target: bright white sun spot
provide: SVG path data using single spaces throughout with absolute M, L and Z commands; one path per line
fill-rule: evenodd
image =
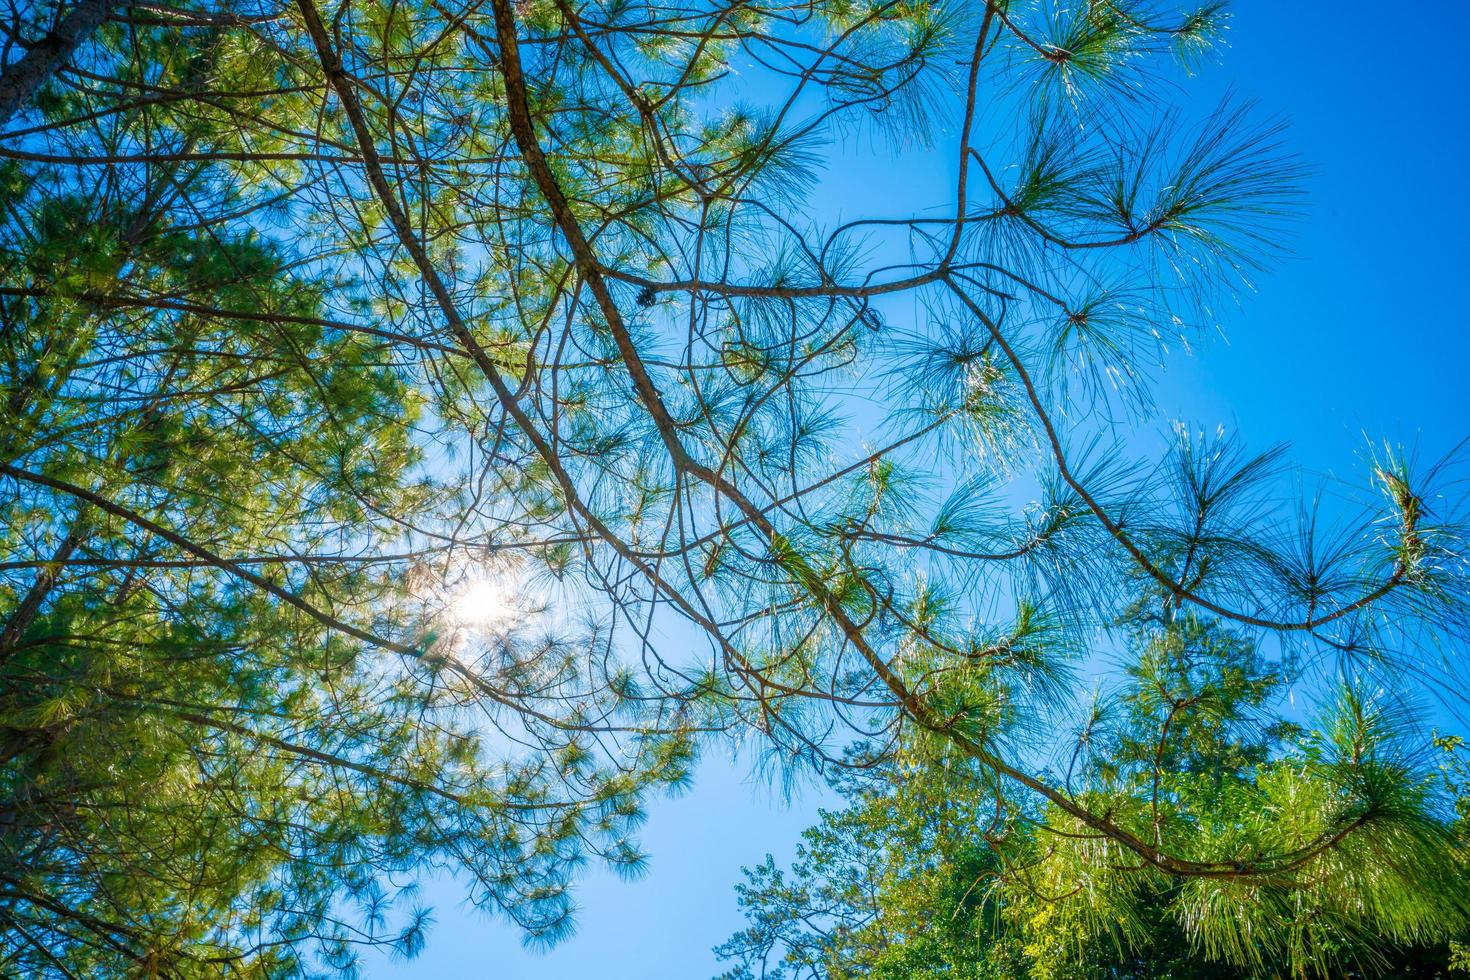
M 510 625 L 517 617 L 519 612 L 512 592 L 504 583 L 488 578 L 471 578 L 460 584 L 451 596 L 449 611 L 456 624 L 473 630 L 482 631 Z

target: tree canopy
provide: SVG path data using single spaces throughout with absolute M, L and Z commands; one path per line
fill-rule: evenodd
M 1469 855 L 1463 819 L 1448 821 L 1430 800 L 1441 782 L 1465 806 L 1463 743 L 1438 739 L 1439 758 L 1428 757 L 1390 703 L 1347 690 L 1308 727 L 1264 720 L 1261 710 L 1285 679 L 1240 633 L 1211 620 L 1181 617 L 1171 621 L 1130 624 L 1136 658 L 1114 696 L 1096 705 L 1090 740 L 1100 744 L 1069 767 L 1066 783 L 1083 799 L 1106 801 L 1142 826 L 1182 823 L 1193 830 L 1199 854 L 1285 847 L 1323 817 L 1323 807 L 1350 794 L 1345 781 L 1373 782 L 1375 816 L 1311 863 L 1312 873 L 1185 878 L 1139 867 L 1108 842 L 1048 807 L 1028 809 L 1002 799 L 991 776 L 965 756 L 934 759 L 906 751 L 893 763 L 870 768 L 861 752 L 833 780 L 848 804 L 808 830 L 789 873 L 769 859 L 748 871 L 737 896 L 749 924 L 716 951 L 734 966 L 728 978 L 1016 978 L 1308 976 L 1433 977 L 1466 965 L 1466 909 L 1457 895 Z
M 1282 133 L 1246 103 L 1199 108 L 1188 74 L 1214 47 L 1229 11 L 1136 0 L 788 0 L 665 4 L 649 0 L 62 0 L 9 9 L 0 57 L 0 682 L 0 964 L 18 975 L 276 976 L 351 972 L 360 944 L 421 945 L 429 915 L 397 881 L 430 868 L 459 873 L 473 900 L 549 943 L 570 929 L 574 873 L 592 857 L 635 874 L 647 796 L 683 786 L 703 745 L 756 739 L 776 765 L 836 772 L 855 804 L 815 833 L 797 897 L 765 866 L 743 901 L 777 919 L 814 900 L 839 938 L 754 927 L 725 949 L 747 968 L 788 947 L 795 975 L 986 975 L 985 970 L 1144 969 L 1179 943 L 1222 970 L 1330 971 L 1394 948 L 1437 948 L 1464 934 L 1470 913 L 1452 803 L 1413 706 L 1432 697 L 1452 706 L 1468 618 L 1460 459 L 1428 464 L 1388 447 L 1329 505 L 1295 494 L 1284 454 L 1180 425 L 1158 446 L 1150 392 L 1166 351 L 1216 326 L 1218 308 L 1279 252 L 1306 174 Z M 842 221 L 809 205 L 840 144 L 933 145 L 954 178 L 932 209 L 895 215 L 878 196 Z

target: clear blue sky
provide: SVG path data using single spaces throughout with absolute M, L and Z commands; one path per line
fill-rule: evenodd
M 1211 428 L 1222 423 L 1258 449 L 1287 440 L 1308 472 L 1350 474 L 1372 439 L 1417 444 L 1427 458 L 1441 455 L 1470 433 L 1470 251 L 1463 238 L 1470 230 L 1470 66 L 1448 42 L 1470 32 L 1470 5 L 1446 2 L 1388 8 L 1362 0 L 1286 3 L 1275 0 L 1237 0 L 1228 49 L 1189 91 L 1203 113 L 1230 89 L 1290 124 L 1286 142 L 1312 166 L 1307 215 L 1290 242 L 1296 254 L 1264 277 L 1227 324 L 1226 335 L 1196 346 L 1193 357 L 1175 355 L 1157 392 L 1161 412 Z M 811 792 L 787 804 L 745 777 L 747 768 L 711 758 L 698 773 L 692 792 L 673 800 L 655 800 L 642 840 L 652 857 L 648 876 L 631 884 L 592 870 L 578 893 L 580 927 L 573 938 L 547 953 L 527 952 L 510 927 L 465 907 L 453 881 L 429 882 L 422 897 L 435 907 L 437 922 L 423 954 L 406 964 L 370 954 L 363 963 L 368 977 L 522 980 L 699 980 L 719 971 L 710 949 L 740 925 L 732 891 L 741 868 L 771 853 L 785 858 L 825 797 Z M 948 199 L 920 178 L 902 188 L 871 183 L 859 168 L 832 175 L 819 199 L 842 200 L 844 217 L 893 212 L 897 195 L 934 190 L 930 202 Z

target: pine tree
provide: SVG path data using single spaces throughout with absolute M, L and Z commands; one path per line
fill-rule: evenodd
M 359 945 L 384 943 L 411 954 L 422 944 L 430 914 L 387 878 L 444 866 L 462 875 L 472 901 L 507 914 L 534 941 L 550 941 L 570 928 L 569 878 L 589 855 L 635 873 L 641 859 L 631 838 L 645 787 L 682 780 L 690 750 L 678 721 L 663 729 L 659 707 L 642 708 L 598 669 L 609 640 L 601 623 L 464 625 L 445 613 L 436 556 L 465 562 L 438 537 L 465 490 L 429 472 L 418 426 L 435 411 L 418 365 L 381 331 L 332 318 L 325 297 L 363 305 L 364 285 L 285 242 L 258 214 L 266 192 L 219 164 L 214 147 L 240 145 L 233 133 L 169 113 L 139 124 L 155 138 L 202 148 L 155 163 L 108 165 L 102 182 L 88 186 L 71 170 L 7 163 L 1 207 L 3 333 L 3 628 L 0 632 L 0 804 L 5 972 L 23 975 L 336 975 L 352 968 Z M 183 46 L 160 29 L 118 71 L 190 88 L 231 59 L 231 41 L 209 28 Z M 534 498 L 534 479 L 509 468 L 496 490 Z
M 1240 866 L 1263 854 L 1293 855 L 1270 871 L 1221 866 L 1214 875 L 1175 876 L 1138 864 L 1117 843 L 1053 808 L 1016 801 L 974 760 L 952 752 L 940 762 L 923 749 L 887 762 L 858 755 L 862 776 L 839 775 L 834 782 L 849 804 L 809 830 L 789 875 L 770 859 L 748 871 L 737 896 L 750 924 L 716 951 L 735 966 L 728 978 L 1015 978 L 1443 976 L 1470 930 L 1470 906 L 1461 894 L 1470 852 L 1445 812 L 1431 759 L 1389 702 L 1348 689 L 1310 727 L 1262 722 L 1284 676 L 1245 637 L 1214 620 L 1185 616 L 1165 620 L 1136 611 L 1128 626 L 1136 656 L 1125 684 L 1094 702 L 1091 725 L 1065 776 L 1074 794 L 1139 838 L 1190 845 L 1201 857 L 1234 853 Z M 1458 742 L 1443 742 L 1450 790 L 1457 790 Z M 1321 843 L 1327 833 L 1340 839 L 1323 853 Z
M 1326 963 L 1334 932 L 1282 897 L 1310 880 L 1333 915 L 1372 898 L 1364 928 L 1405 943 L 1449 933 L 1461 915 L 1439 807 L 1398 719 L 1417 694 L 1446 692 L 1468 621 L 1456 469 L 1384 451 L 1363 476 L 1360 513 L 1282 505 L 1282 459 L 1183 431 L 1149 463 L 1150 382 L 1166 348 L 1216 325 L 1213 310 L 1276 253 L 1304 175 L 1279 133 L 1239 104 L 1200 113 L 1187 79 L 1221 34 L 1227 10 L 1124 1 L 801 0 L 772 4 L 240 0 L 113 6 L 82 0 L 13 12 L 0 55 L 4 226 L 0 711 L 5 715 L 5 968 L 41 973 L 337 970 L 356 941 L 420 937 L 422 917 L 382 926 L 382 872 L 437 862 L 465 873 L 475 899 L 550 940 L 568 928 L 570 875 L 589 852 L 636 870 L 635 827 L 647 790 L 683 781 L 700 737 L 760 735 L 778 765 L 847 765 L 850 741 L 866 740 L 873 763 L 959 769 L 986 787 L 1003 821 L 1071 841 L 1034 872 L 1099 880 L 1098 907 L 1055 902 L 1055 914 L 1088 940 L 1109 922 L 1174 921 L 1216 960 Z M 956 178 L 939 210 L 824 223 L 807 194 L 852 138 L 940 147 Z M 1090 703 L 1078 675 L 1111 657 L 1129 694 Z M 1249 942 L 1237 907 L 1301 928 L 1272 948 Z M 451 612 L 474 589 L 513 593 L 493 625 Z M 1287 681 L 1321 703 L 1305 731 L 1278 692 Z M 1023 849 L 994 851 L 1009 883 L 1029 866 Z M 1263 741 L 1220 705 L 1248 709 Z

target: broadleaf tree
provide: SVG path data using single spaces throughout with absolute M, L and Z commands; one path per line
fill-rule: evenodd
M 1255 108 L 1192 102 L 1187 75 L 1212 51 L 1229 11 L 1122 0 L 718 3 L 320 0 L 108 4 L 84 0 L 14 10 L 0 57 L 3 180 L 3 677 L 5 969 L 44 975 L 344 972 L 360 942 L 418 947 L 428 918 L 387 884 L 429 864 L 459 871 L 475 899 L 550 942 L 571 925 L 570 877 L 589 855 L 633 872 L 646 793 L 683 784 L 702 740 L 756 738 L 779 765 L 945 772 L 991 804 L 994 832 L 963 844 L 995 871 L 983 907 L 1021 910 L 1081 947 L 1169 922 L 1210 962 L 1325 970 L 1356 955 L 1354 928 L 1403 944 L 1448 942 L 1466 923 L 1446 805 L 1398 718 L 1416 694 L 1449 696 L 1468 618 L 1455 460 L 1429 467 L 1387 450 L 1364 472 L 1358 510 L 1282 505 L 1283 458 L 1181 428 L 1158 448 L 1148 391 L 1166 352 L 1215 325 L 1215 309 L 1274 257 L 1305 172 Z M 930 210 L 892 215 L 878 198 L 841 223 L 809 203 L 851 140 L 931 146 L 955 177 Z M 1094 698 L 1081 673 L 1111 660 L 1119 683 Z M 1321 702 L 1304 717 L 1279 696 L 1286 678 Z

